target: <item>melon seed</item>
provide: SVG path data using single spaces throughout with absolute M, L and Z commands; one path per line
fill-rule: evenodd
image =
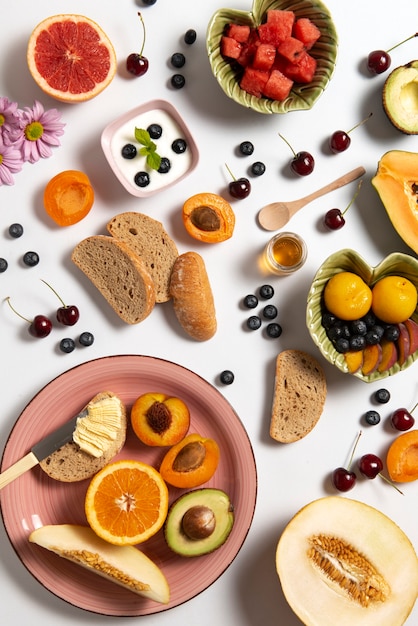
M 174 459 L 172 467 L 175 472 L 189 472 L 198 468 L 203 464 L 206 454 L 206 449 L 203 443 L 199 441 L 194 441 L 187 444 L 182 448 Z

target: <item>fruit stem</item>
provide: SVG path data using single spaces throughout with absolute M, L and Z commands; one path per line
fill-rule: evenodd
M 394 488 L 402 495 L 404 495 L 404 493 L 391 481 L 382 474 L 380 472 L 379 475 L 383 480 L 389 484 Z
M 279 133 L 278 132 L 279 137 L 288 145 L 292 152 L 295 157 L 297 156 L 295 151 L 291 145 L 287 140 L 285 137 L 284 137 Z
M 415 410 L 418 405 L 418 401 L 409 412 L 412 414 L 414 410 Z
M 225 162 L 225 167 L 226 167 L 230 175 L 235 182 L 236 180 L 236 178 L 231 171 L 228 165 Z
M 355 441 L 349 461 L 347 469 L 350 470 L 353 460 L 355 452 L 356 449 L 360 438 L 362 434 L 362 430 L 361 432 L 360 430 Z
M 145 45 L 146 37 L 146 33 L 144 21 L 142 16 L 141 12 L 138 12 L 138 15 L 140 19 L 142 24 L 143 34 L 143 39 L 142 46 L 140 51 L 139 56 L 142 57 Z
M 387 52 L 390 52 L 399 46 L 405 43 L 411 39 L 417 36 L 418 36 L 418 32 L 417 32 L 403 40 L 387 50 Z
M 64 302 L 61 297 L 51 285 L 44 280 L 42 278 L 41 281 L 49 287 L 58 298 L 63 306 L 65 307 L 66 306 Z
M 10 301 L 10 297 L 9 296 L 4 299 L 8 302 L 8 304 L 9 306 L 16 315 L 22 319 L 30 324 L 32 323 L 32 321 L 26 318 L 16 311 L 14 307 L 12 305 Z
M 371 112 L 367 117 L 358 123 L 349 130 L 346 134 L 349 134 L 354 130 L 365 123 L 373 114 L 373 112 Z
M 357 186 L 357 189 L 351 200 L 347 206 L 342 213 L 343 216 L 351 206 L 357 197 L 360 191 L 361 186 L 363 182 L 361 178 Z

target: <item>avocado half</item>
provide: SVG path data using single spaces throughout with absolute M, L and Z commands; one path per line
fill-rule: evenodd
M 414 60 L 393 70 L 386 80 L 383 89 L 383 106 L 387 116 L 393 125 L 399 130 L 406 134 L 418 134 L 418 60 Z
M 203 488 L 187 492 L 179 497 L 170 507 L 165 524 L 164 531 L 167 544 L 174 552 L 182 556 L 189 557 L 198 556 L 212 552 L 225 543 L 232 529 L 234 522 L 234 511 L 229 497 L 224 491 L 214 488 Z

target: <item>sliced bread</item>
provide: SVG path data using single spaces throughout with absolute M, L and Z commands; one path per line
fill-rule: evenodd
M 96 235 L 88 237 L 77 244 L 72 253 L 72 260 L 91 281 L 123 321 L 130 324 L 136 324 L 144 320 L 151 312 L 155 304 L 155 290 L 154 283 L 143 261 L 124 243 L 112 237 L 103 235 Z
M 326 378 L 323 370 L 318 361 L 311 355 L 302 351 L 289 349 L 283 351 L 277 356 L 270 430 L 271 437 L 279 442 L 288 443 L 302 439 L 313 429 L 322 414 L 327 394 Z
M 127 413 L 125 405 L 120 401 L 119 405 L 120 409 L 121 425 L 116 434 L 116 437 L 107 450 L 99 457 L 93 456 L 83 451 L 78 444 L 73 441 L 67 443 L 40 462 L 40 466 L 47 475 L 56 480 L 62 482 L 77 482 L 91 477 L 111 461 L 114 457 L 122 448 L 126 440 L 127 426 Z M 86 408 L 90 405 L 101 401 L 111 396 L 117 398 L 111 391 L 106 391 L 98 394 L 90 401 Z
M 124 212 L 114 217 L 107 225 L 107 229 L 112 236 L 128 245 L 143 261 L 154 282 L 156 293 L 156 302 L 164 302 L 170 299 L 169 286 L 170 277 L 174 263 L 178 255 L 177 247 L 160 222 L 146 215 L 136 212 Z

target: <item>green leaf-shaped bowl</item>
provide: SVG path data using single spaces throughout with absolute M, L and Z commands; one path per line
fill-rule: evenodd
M 326 284 L 330 278 L 338 272 L 347 271 L 353 272 L 359 276 L 371 287 L 380 279 L 388 275 L 395 275 L 402 276 L 408 279 L 418 288 L 418 259 L 403 253 L 393 253 L 387 256 L 379 265 L 372 267 L 356 252 L 350 249 L 344 249 L 329 256 L 317 271 L 308 294 L 307 300 L 306 323 L 312 338 L 322 354 L 328 361 L 344 373 L 350 373 L 347 366 L 344 355 L 336 351 L 328 337 L 321 321 L 323 300 L 323 292 Z M 352 374 L 366 382 L 373 382 L 395 374 L 406 369 L 413 364 L 418 357 L 418 350 L 408 356 L 402 365 L 397 362 L 389 369 L 382 372 L 377 371 L 365 376 L 360 370 Z M 418 311 L 411 318 L 418 323 Z
M 242 106 L 267 114 L 275 113 L 280 114 L 298 110 L 306 110 L 311 108 L 326 88 L 335 68 L 338 44 L 338 38 L 332 18 L 326 6 L 319 0 L 254 0 L 251 11 L 236 10 L 225 8 L 219 9 L 212 17 L 207 28 L 207 51 L 213 74 L 226 95 Z M 232 23 L 247 25 L 255 27 L 264 21 L 269 9 L 290 10 L 294 11 L 296 18 L 305 17 L 311 19 L 321 32 L 321 37 L 309 52 L 317 61 L 317 70 L 314 78 L 310 84 L 295 84 L 288 98 L 281 102 L 262 97 L 258 98 L 249 94 L 239 87 L 238 76 L 231 64 L 223 58 L 220 48 L 221 37 L 227 24 Z

